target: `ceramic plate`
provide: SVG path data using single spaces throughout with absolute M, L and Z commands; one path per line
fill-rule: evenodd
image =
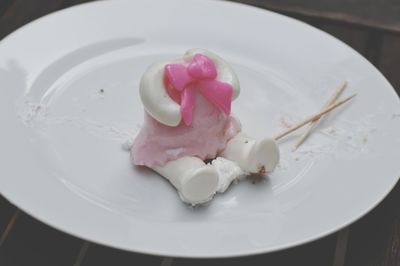
M 275 13 L 243 5 L 218 1 L 191 0 L 155 1 L 121 1 L 91 3 L 67 9 L 39 19 L 16 31 L 0 43 L 0 119 L 1 123 L 0 154 L 0 193 L 23 210 L 45 223 L 73 235 L 95 242 L 126 250 L 158 255 L 186 257 L 225 257 L 263 253 L 290 247 L 322 237 L 347 225 L 364 215 L 385 197 L 398 180 L 400 149 L 400 102 L 390 84 L 369 62 L 340 41 L 308 25 Z M 138 83 L 146 67 L 155 61 L 180 57 L 186 49 L 200 47 L 216 52 L 232 64 L 241 82 L 241 94 L 233 106 L 234 113 L 241 119 L 244 131 L 258 138 L 276 133 L 317 111 L 342 80 L 350 82 L 344 96 L 359 93 L 353 101 L 329 116 L 296 152 L 292 148 L 301 131 L 279 142 L 281 150 L 281 164 L 269 178 L 255 182 L 244 181 L 231 187 L 225 194 L 217 195 L 209 205 L 194 209 L 182 203 L 173 187 L 151 171 L 132 167 L 128 152 L 123 148 L 135 135 L 142 123 L 143 111 L 138 94 Z

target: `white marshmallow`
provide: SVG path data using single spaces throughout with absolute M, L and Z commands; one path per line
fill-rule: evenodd
M 218 184 L 218 173 L 214 167 L 207 165 L 200 159 L 196 157 L 190 157 L 183 157 L 176 160 L 167 162 L 165 165 L 152 167 L 154 170 L 166 178 L 175 186 L 184 202 L 194 205 L 204 203 L 212 199 L 217 190 Z
M 246 173 L 234 162 L 226 159 L 222 157 L 218 157 L 212 161 L 211 165 L 217 170 L 218 174 L 218 184 L 217 193 L 224 193 L 228 188 L 233 181 L 238 180 L 244 177 L 245 177 Z
M 236 162 L 240 166 L 243 171 L 251 173 L 260 174 L 273 171 L 275 167 L 279 161 L 280 156 L 278 147 L 275 141 L 272 139 L 267 138 L 260 141 L 257 141 L 249 137 L 243 133 L 239 133 L 227 143 L 225 150 L 219 155 L 229 160 Z

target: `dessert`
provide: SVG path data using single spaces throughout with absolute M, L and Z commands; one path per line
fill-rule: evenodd
M 242 132 L 240 121 L 231 114 L 231 102 L 239 96 L 240 90 L 239 79 L 231 66 L 216 54 L 202 49 L 193 49 L 186 52 L 181 59 L 169 62 L 161 62 L 151 65 L 143 75 L 140 84 L 140 95 L 145 111 L 144 123 L 131 148 L 131 155 L 133 164 L 149 167 L 169 180 L 176 188 L 184 202 L 194 205 L 206 202 L 212 199 L 217 191 L 225 191 L 230 182 L 240 175 L 256 174 L 263 175 L 268 172 L 273 171 L 279 160 L 279 150 L 274 139 L 268 138 L 256 140 Z M 211 163 L 205 164 L 205 160 L 215 160 Z

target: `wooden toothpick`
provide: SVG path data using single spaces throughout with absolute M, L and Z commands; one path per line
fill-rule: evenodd
M 330 105 L 334 104 L 337 99 L 342 93 L 348 84 L 347 81 L 343 81 L 335 90 L 334 92 L 327 101 L 322 107 L 321 110 L 323 110 L 330 106 Z M 320 119 L 318 118 L 311 122 L 308 127 L 295 145 L 294 150 L 295 150 L 305 141 L 317 124 L 317 123 Z
M 346 98 L 332 105 L 331 105 L 322 111 L 316 114 L 311 116 L 303 121 L 292 127 L 278 134 L 273 138 L 276 140 L 278 140 L 296 130 L 313 121 L 318 119 L 327 113 L 333 110 L 343 104 L 347 102 L 356 96 L 356 94 L 353 94 L 353 95 Z

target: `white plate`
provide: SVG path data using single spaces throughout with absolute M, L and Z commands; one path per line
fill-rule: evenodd
M 159 255 L 190 257 L 226 257 L 270 252 L 307 242 L 334 232 L 361 217 L 382 200 L 398 180 L 400 149 L 400 102 L 391 86 L 373 66 L 346 45 L 326 34 L 298 21 L 270 12 L 242 5 L 216 1 L 109 1 L 87 4 L 61 11 L 33 22 L 7 37 L 0 43 L 0 119 L 1 123 L 0 154 L 0 192 L 14 204 L 38 219 L 65 232 L 96 242 L 122 249 Z M 143 111 L 138 95 L 138 82 L 145 68 L 154 61 L 179 57 L 187 48 L 202 47 L 216 52 L 233 64 L 241 80 L 242 92 L 233 109 L 243 122 L 244 130 L 258 138 L 280 131 L 283 126 L 317 111 L 339 83 L 346 79 L 350 83 L 345 94 L 359 93 L 354 101 L 330 116 L 298 152 L 291 151 L 295 135 L 281 142 L 282 164 L 270 178 L 256 184 L 246 181 L 234 186 L 225 194 L 216 196 L 211 205 L 194 209 L 182 204 L 172 186 L 150 171 L 131 167 L 128 153 L 120 147 L 133 136 L 142 120 Z

